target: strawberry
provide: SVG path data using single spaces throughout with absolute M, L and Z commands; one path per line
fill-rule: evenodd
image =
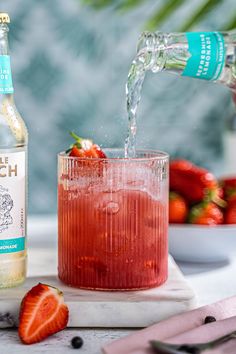
M 82 138 L 77 136 L 74 132 L 70 132 L 70 135 L 74 138 L 76 142 L 72 145 L 71 145 L 70 149 L 66 151 L 71 157 L 90 158 L 106 158 L 105 154 L 98 145 L 94 144 L 93 144 L 92 140 Z
M 225 224 L 236 224 L 236 194 L 233 198 L 232 196 L 228 203 L 228 205 L 225 212 L 225 218 L 224 220 Z
M 225 177 L 227 178 L 222 178 L 219 182 L 223 190 L 223 194 L 225 199 L 228 200 L 232 197 L 236 196 L 236 177 Z
M 169 197 L 169 222 L 172 223 L 184 223 L 186 220 L 188 212 L 188 208 L 187 203 L 183 197 L 178 194 L 174 192 L 170 192 Z
M 191 208 L 189 215 L 189 221 L 191 224 L 212 225 L 222 224 L 223 222 L 223 213 L 219 207 L 215 204 L 212 202 L 203 202 L 201 203 L 196 205 Z
M 68 309 L 63 299 L 63 294 L 58 289 L 45 284 L 40 283 L 33 287 L 24 297 L 21 303 L 18 333 L 21 341 L 26 344 L 30 344 L 38 342 L 55 333 L 62 330 L 67 326 L 69 313 Z
M 214 201 L 218 204 L 223 207 L 225 205 L 224 201 L 220 198 L 219 193 L 219 187 L 217 181 L 212 173 L 205 169 L 197 166 L 186 160 L 175 160 L 170 163 L 170 189 L 180 194 L 191 204 L 198 203 L 204 200 Z

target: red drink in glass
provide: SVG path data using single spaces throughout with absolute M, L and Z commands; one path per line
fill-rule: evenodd
M 58 215 L 59 227 L 59 263 L 58 270 L 60 279 L 69 285 L 81 288 L 103 290 L 124 290 L 143 289 L 161 285 L 167 278 L 167 261 L 168 191 L 168 157 L 165 153 L 145 151 L 139 152 L 136 159 L 115 158 L 122 152 L 118 150 L 105 151 L 109 159 L 85 159 L 69 157 L 63 154 L 59 155 Z

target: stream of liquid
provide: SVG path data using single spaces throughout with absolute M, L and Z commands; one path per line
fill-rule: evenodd
M 145 70 L 145 66 L 138 56 L 136 57 L 132 63 L 131 68 L 129 72 L 126 87 L 126 96 L 128 119 L 128 135 L 125 142 L 125 156 L 130 158 L 135 157 L 136 153 L 136 136 L 137 124 L 136 120 L 137 110 L 141 97 L 141 92 L 146 71 Z
M 125 143 L 125 157 L 132 158 L 136 156 L 136 142 L 137 120 L 137 111 L 139 103 L 141 98 L 141 94 L 142 88 L 146 73 L 148 70 L 152 70 L 154 65 L 156 48 L 154 46 L 154 35 L 144 33 L 139 40 L 137 54 L 132 63 L 131 68 L 130 68 L 126 85 L 126 100 L 128 119 L 128 134 Z M 156 67 L 155 72 L 159 71 Z

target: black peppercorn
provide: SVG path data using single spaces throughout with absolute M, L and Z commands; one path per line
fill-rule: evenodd
M 81 337 L 77 336 L 75 337 L 73 337 L 71 341 L 71 344 L 74 349 L 78 349 L 82 347 L 83 343 L 83 339 Z

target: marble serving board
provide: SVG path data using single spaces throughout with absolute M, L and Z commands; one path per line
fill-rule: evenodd
M 172 257 L 169 257 L 169 276 L 167 282 L 160 287 L 142 291 L 116 292 L 86 291 L 69 287 L 60 282 L 56 276 L 47 273 L 53 272 L 56 257 L 52 257 L 54 252 L 49 253 L 45 250 L 38 250 L 36 257 L 31 250 L 30 259 L 32 256 L 31 266 L 31 274 L 34 273 L 34 276 L 29 276 L 26 281 L 22 286 L 16 288 L 0 290 L 0 328 L 17 326 L 18 322 L 18 313 L 21 300 L 26 292 L 33 286 L 40 282 L 56 286 L 62 290 L 70 313 L 69 322 L 68 327 L 145 327 L 170 316 L 176 314 L 192 309 L 196 306 L 196 300 L 195 295 L 177 266 Z M 46 272 L 47 275 L 39 275 L 40 271 L 36 264 L 44 264 Z M 45 266 L 48 262 L 48 267 Z

